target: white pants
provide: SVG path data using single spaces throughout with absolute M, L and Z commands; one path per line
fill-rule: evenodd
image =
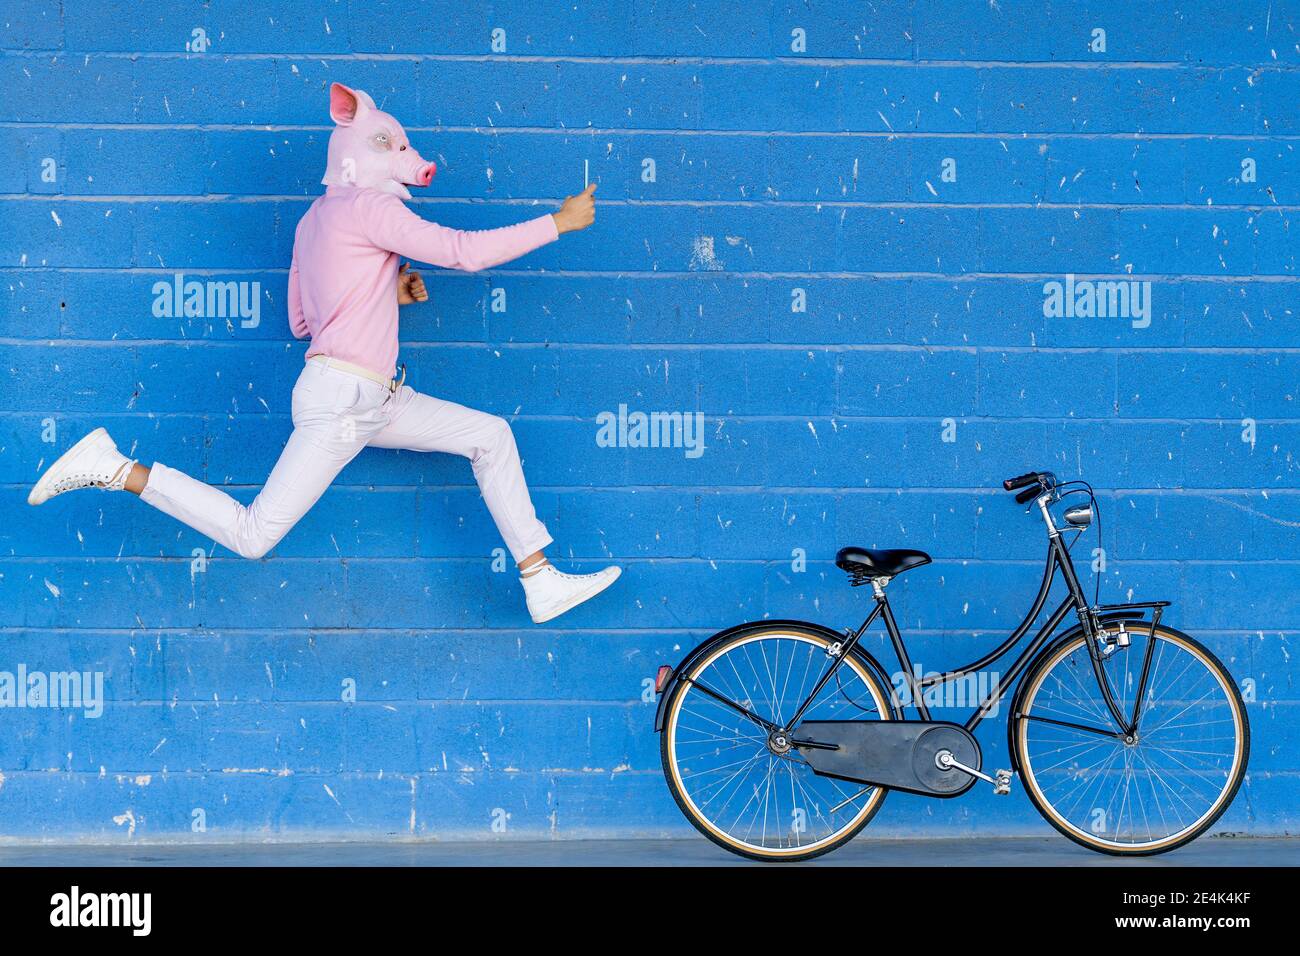
M 318 362 L 308 362 L 292 390 L 293 433 L 261 492 L 247 508 L 218 489 L 156 462 L 140 498 L 246 558 L 260 558 L 273 548 L 320 498 L 341 470 L 366 446 L 459 454 L 470 460 L 481 494 L 505 542 L 517 562 L 553 541 L 534 511 L 510 426 L 504 419 L 425 395 L 403 386 L 394 392 L 379 383 Z

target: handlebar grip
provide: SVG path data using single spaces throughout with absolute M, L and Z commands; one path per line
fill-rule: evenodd
M 1004 480 L 1003 485 L 1005 491 L 1012 491 L 1025 487 L 1038 481 L 1038 477 L 1036 473 L 1030 472 L 1017 477 Z
M 1015 501 L 1019 504 L 1024 504 L 1041 494 L 1044 490 L 1041 484 L 1036 483 L 1031 487 L 1026 488 L 1015 496 Z

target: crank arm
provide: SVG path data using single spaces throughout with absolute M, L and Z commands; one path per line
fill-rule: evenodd
M 972 776 L 976 777 L 996 786 L 998 781 L 979 770 L 969 767 L 959 761 L 949 752 L 945 750 L 938 753 L 935 760 L 936 765 L 943 769 L 958 769 Z
M 995 795 L 1009 795 L 1012 777 L 1011 770 L 996 770 L 996 777 L 992 777 L 976 769 L 969 767 L 955 759 L 949 751 L 943 750 L 936 755 L 936 765 L 943 769 L 956 769 L 983 780 L 993 785 Z

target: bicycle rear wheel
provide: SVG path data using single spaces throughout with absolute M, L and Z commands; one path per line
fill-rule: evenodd
M 720 695 L 783 728 L 834 660 L 827 651 L 841 638 L 810 625 L 803 627 L 782 624 L 744 631 L 719 641 L 684 672 L 669 698 L 661 741 L 661 755 L 666 779 L 676 802 L 693 825 L 716 844 L 745 857 L 768 861 L 798 861 L 821 855 L 847 842 L 869 822 L 883 801 L 886 790 L 816 775 L 794 746 L 780 754 L 769 747 L 768 729 L 713 696 Z M 877 720 L 891 718 L 887 693 L 865 659 L 852 653 L 807 709 L 804 719 Z
M 1145 855 L 1168 851 L 1192 841 L 1214 824 L 1234 798 L 1243 778 L 1249 754 L 1249 726 L 1240 694 L 1224 665 L 1203 645 L 1179 631 L 1147 625 L 1130 626 L 1131 646 L 1109 650 L 1102 665 L 1122 713 L 1130 714 L 1150 642 L 1151 664 L 1136 735 L 1129 740 L 1110 714 L 1097 683 L 1087 643 L 1081 634 L 1046 652 L 1029 672 L 1012 732 L 1013 748 L 1031 801 L 1055 828 L 1082 846 L 1116 855 Z

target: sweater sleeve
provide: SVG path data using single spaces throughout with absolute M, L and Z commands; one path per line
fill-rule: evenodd
M 558 233 L 553 217 L 548 214 L 515 225 L 494 229 L 470 231 L 452 229 L 424 219 L 414 213 L 394 194 L 378 193 L 366 197 L 359 205 L 362 227 L 368 239 L 376 246 L 404 257 L 442 267 L 474 272 L 513 260 L 557 239 Z
M 288 292 L 287 296 L 288 316 L 292 334 L 297 338 L 302 339 L 308 337 L 309 329 L 302 306 L 299 273 L 295 256 L 291 263 L 288 280 Z

